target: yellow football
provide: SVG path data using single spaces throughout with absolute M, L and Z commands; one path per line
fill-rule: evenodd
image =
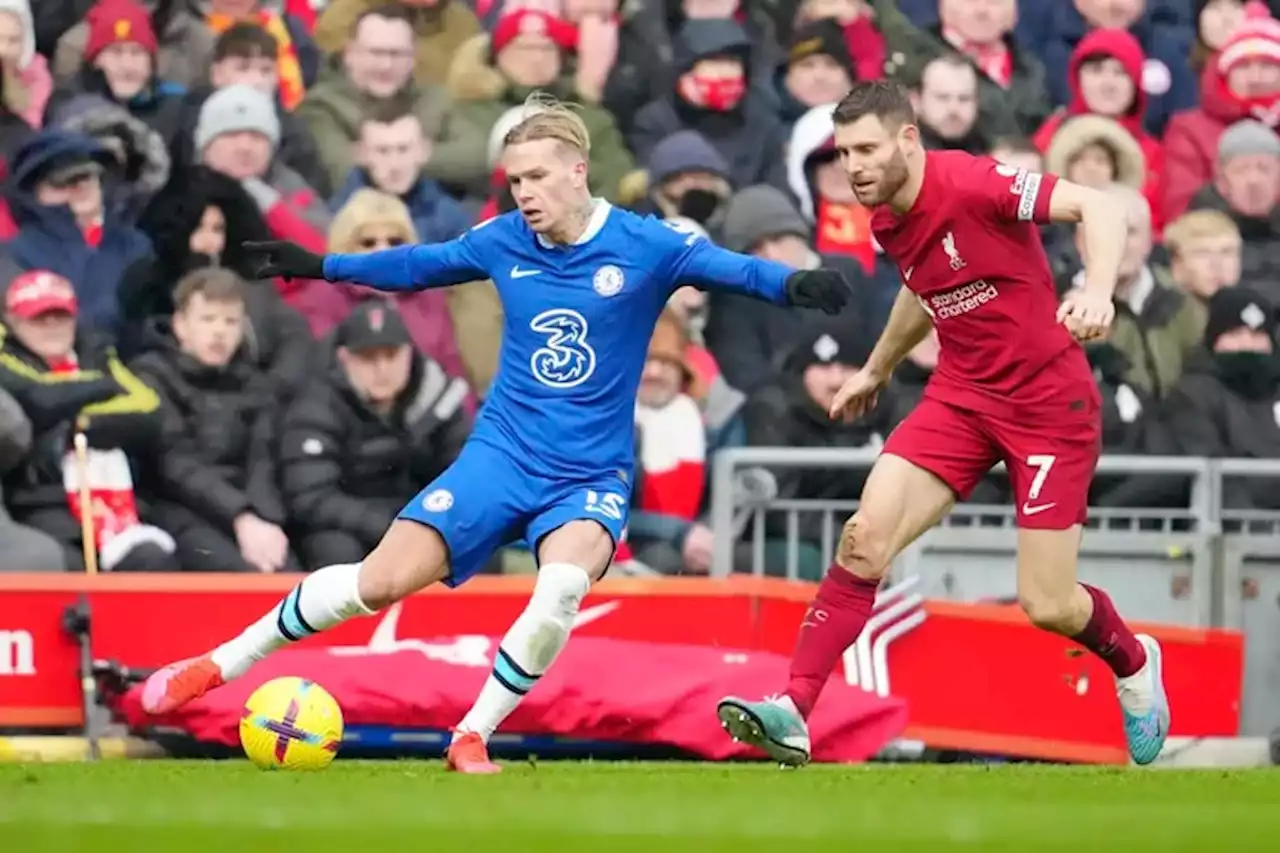
M 295 677 L 281 677 L 263 684 L 247 699 L 239 728 L 241 744 L 246 756 L 261 769 L 318 770 L 325 768 L 332 762 L 341 744 L 344 728 L 341 708 L 331 694 L 314 682 Z

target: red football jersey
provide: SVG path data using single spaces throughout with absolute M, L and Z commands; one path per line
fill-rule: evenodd
M 901 216 L 884 206 L 877 208 L 871 221 L 875 236 L 935 322 L 940 344 L 939 360 L 925 394 L 946 403 L 975 411 L 1009 416 L 1012 409 L 1052 399 L 1059 393 L 1081 392 L 1080 379 L 1094 386 L 1082 349 L 1056 317 L 1059 303 L 1037 225 L 1048 221 L 1050 198 L 1058 178 L 1004 166 L 989 158 L 953 151 L 928 151 L 923 184 L 914 206 Z

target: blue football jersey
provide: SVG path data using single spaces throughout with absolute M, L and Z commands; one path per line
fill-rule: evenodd
M 592 220 L 577 244 L 556 246 L 533 232 L 517 211 L 478 224 L 460 238 L 445 243 L 404 247 L 366 254 L 326 256 L 325 277 L 369 285 L 384 290 L 420 289 L 492 278 L 506 313 L 499 368 L 470 438 L 508 451 L 514 464 L 543 477 L 574 479 L 616 470 L 631 478 L 634 459 L 634 406 L 654 324 L 673 291 L 682 284 L 731 291 L 786 305 L 785 281 L 792 270 L 780 264 L 731 252 L 652 217 L 641 217 L 597 200 Z

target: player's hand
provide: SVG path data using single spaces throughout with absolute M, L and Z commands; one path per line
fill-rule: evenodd
M 847 380 L 835 395 L 829 410 L 829 417 L 833 420 L 842 420 L 846 423 L 852 423 L 871 411 L 877 403 L 879 392 L 887 385 L 888 377 L 864 367 Z
M 250 267 L 259 279 L 280 277 L 287 280 L 297 278 L 324 279 L 324 256 L 315 254 L 294 243 L 287 241 L 247 241 L 241 244 L 247 254 Z
M 839 314 L 851 298 L 851 288 L 841 272 L 827 268 L 819 268 L 811 270 L 801 270 L 793 273 L 785 280 L 789 306 L 819 309 L 829 315 Z
M 1062 300 L 1057 313 L 1058 322 L 1063 323 L 1078 341 L 1085 342 L 1105 337 L 1108 333 L 1115 314 L 1114 304 L 1110 298 L 1105 298 L 1082 288 L 1077 288 L 1068 293 Z

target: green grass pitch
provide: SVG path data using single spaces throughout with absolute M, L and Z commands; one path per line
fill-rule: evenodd
M 340 762 L 321 774 L 262 773 L 243 761 L 199 762 L 147 761 L 88 764 L 0 765 L 0 850 L 27 853 L 216 853 L 341 853 L 551 851 L 558 853 L 629 851 L 665 853 L 842 851 L 1126 851 L 1231 851 L 1280 849 L 1280 771 L 1172 771 L 1029 766 L 813 766 L 794 772 L 763 764 L 511 763 L 500 777 L 463 777 L 446 773 L 439 761 Z

